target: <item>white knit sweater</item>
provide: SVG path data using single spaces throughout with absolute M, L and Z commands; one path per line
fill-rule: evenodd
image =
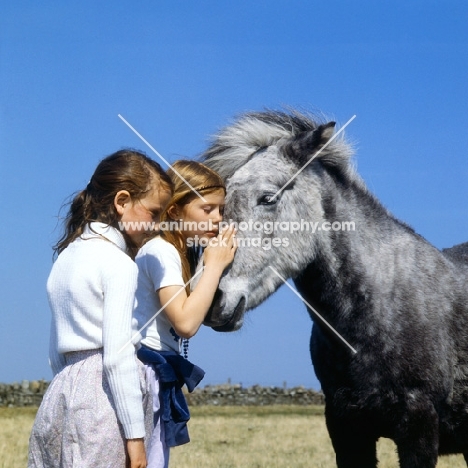
M 87 226 L 82 236 L 70 244 L 59 256 L 54 264 L 47 283 L 47 289 L 52 316 L 50 347 L 50 363 L 54 374 L 60 372 L 65 365 L 64 353 L 72 351 L 89 350 L 103 348 L 103 366 L 115 401 L 117 416 L 122 424 L 127 438 L 137 438 L 144 437 L 145 433 L 142 397 L 134 346 L 130 342 L 132 334 L 132 314 L 137 278 L 137 266 L 126 253 L 126 244 L 121 232 L 102 223 L 91 223 L 91 229 Z

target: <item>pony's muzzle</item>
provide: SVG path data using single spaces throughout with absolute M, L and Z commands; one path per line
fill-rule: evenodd
M 226 332 L 238 330 L 242 325 L 243 321 L 243 317 L 246 307 L 246 300 L 245 296 L 241 296 L 241 297 L 232 314 L 230 319 L 222 325 L 218 326 L 211 327 L 216 331 L 221 332 Z
M 245 296 L 241 294 L 236 306 L 232 309 L 232 313 L 226 310 L 226 304 L 225 295 L 221 289 L 218 289 L 215 294 L 213 302 L 204 320 L 203 324 L 210 327 L 219 332 L 225 332 L 234 331 L 240 328 L 242 324 L 247 301 Z

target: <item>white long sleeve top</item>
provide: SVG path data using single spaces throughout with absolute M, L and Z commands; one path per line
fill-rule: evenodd
M 137 282 L 137 266 L 126 253 L 126 243 L 121 233 L 116 229 L 102 223 L 93 222 L 85 228 L 83 235 L 71 243 L 59 256 L 53 266 L 47 282 L 47 291 L 52 314 L 51 336 L 49 358 L 54 375 L 61 371 L 65 365 L 64 353 L 70 352 L 103 348 L 103 367 L 109 383 L 116 407 L 117 416 L 122 424 L 127 439 L 144 437 L 145 431 L 141 389 L 134 346 L 131 342 L 132 334 L 132 313 Z

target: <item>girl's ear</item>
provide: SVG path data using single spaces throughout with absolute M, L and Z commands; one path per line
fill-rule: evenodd
M 114 198 L 114 206 L 118 214 L 121 216 L 124 214 L 125 210 L 125 206 L 131 202 L 131 197 L 129 192 L 125 190 L 118 191 Z
M 176 220 L 177 220 L 180 218 L 179 207 L 178 209 L 177 205 L 172 205 L 167 209 L 167 213 L 171 219 Z

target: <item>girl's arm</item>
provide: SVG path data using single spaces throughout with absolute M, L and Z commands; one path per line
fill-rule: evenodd
M 140 387 L 140 381 L 134 346 L 131 341 L 132 335 L 132 315 L 138 272 L 136 264 L 126 255 L 120 252 L 116 255 L 113 251 L 108 251 L 106 258 L 106 262 L 101 271 L 102 290 L 104 299 L 103 310 L 102 337 L 103 349 L 103 369 L 107 377 L 114 400 L 117 416 L 123 427 L 126 439 L 136 439 L 145 437 L 144 414 L 142 404 L 142 393 Z M 113 245 L 109 249 L 117 250 Z
M 189 338 L 196 334 L 204 319 L 212 302 L 221 276 L 224 270 L 233 260 L 236 249 L 235 234 L 235 229 L 230 227 L 214 239 L 204 251 L 204 269 L 198 284 L 188 297 L 184 289 L 179 286 L 170 286 L 159 289 L 158 293 L 160 301 L 168 318 L 178 335 L 183 338 Z

